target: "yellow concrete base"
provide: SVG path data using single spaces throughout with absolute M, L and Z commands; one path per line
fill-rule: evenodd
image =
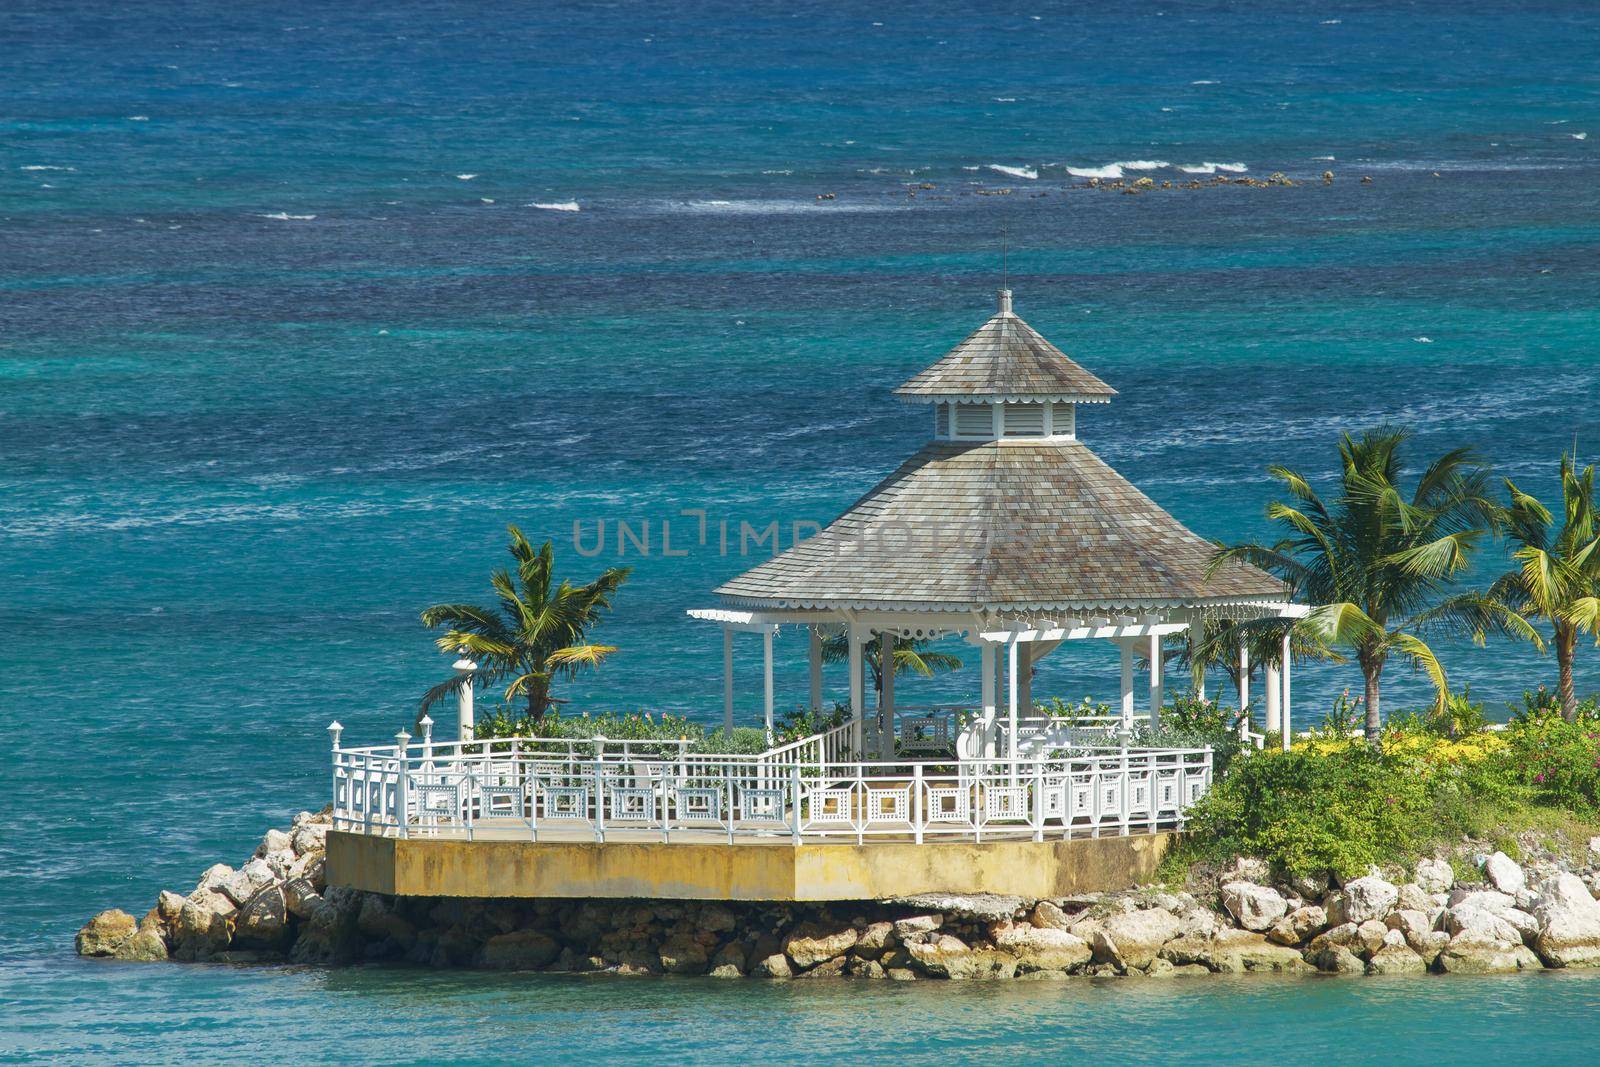
M 1167 833 L 1043 842 L 1020 841 L 845 844 L 841 843 L 700 843 L 394 839 L 335 831 L 328 834 L 327 877 L 329 884 L 394 895 L 493 898 L 640 898 L 809 901 L 883 899 L 925 893 L 995 893 L 1034 899 L 1127 888 L 1149 880 L 1174 836 Z

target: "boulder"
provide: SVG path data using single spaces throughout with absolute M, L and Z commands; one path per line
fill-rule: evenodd
M 1017 957 L 1017 969 L 1019 973 L 1030 973 L 1042 971 L 1066 971 L 1089 962 L 1093 951 L 1084 940 L 1067 931 L 1053 928 L 1041 928 L 1026 924 L 1002 925 L 992 932 L 997 947 L 1005 950 Z
M 168 890 L 162 890 L 158 896 L 157 909 L 160 919 L 164 924 L 169 925 L 176 920 L 178 914 L 186 900 L 181 894 Z
M 306 880 L 297 878 L 287 882 L 282 886 L 287 910 L 299 919 L 309 919 L 316 908 L 323 900 L 322 895 L 311 887 Z
M 1035 927 L 1069 930 L 1072 924 L 1072 920 L 1059 905 L 1049 900 L 1040 900 L 1035 906 L 1030 916 L 1030 920 Z
M 676 974 L 703 974 L 706 970 L 709 957 L 705 947 L 699 941 L 684 935 L 675 935 L 662 944 L 659 951 L 660 965 L 665 972 Z
M 1397 942 L 1386 943 L 1367 961 L 1366 972 L 1375 975 L 1404 974 L 1418 974 L 1426 972 L 1428 965 L 1423 958 L 1406 944 L 1404 938 L 1400 937 Z
M 1443 928 L 1452 935 L 1452 943 L 1466 936 L 1469 940 L 1507 942 L 1521 944 L 1523 940 L 1521 931 L 1497 914 L 1480 907 L 1462 905 L 1450 909 L 1442 918 Z
M 745 974 L 747 955 L 746 947 L 742 942 L 734 941 L 723 946 L 711 957 L 711 977 L 741 977 Z
M 1385 936 L 1390 933 L 1385 923 L 1375 919 L 1370 919 L 1358 924 L 1357 935 L 1360 947 L 1351 946 L 1353 950 L 1365 958 L 1376 952 L 1384 942 Z
M 1326 927 L 1326 912 L 1321 906 L 1307 905 L 1294 910 L 1275 923 L 1266 936 L 1276 943 L 1287 945 L 1298 945 L 1313 937 Z
M 299 857 L 290 849 L 286 848 L 269 852 L 259 859 L 267 869 L 269 876 L 275 880 L 283 880 L 291 877 L 297 865 Z
M 1314 937 L 1309 946 L 1310 951 L 1318 952 L 1328 947 L 1342 947 L 1353 951 L 1364 946 L 1358 925 L 1354 923 L 1344 923 L 1330 927 Z
M 169 947 L 159 920 L 153 913 L 141 922 L 133 935 L 119 944 L 112 953 L 112 958 L 123 961 L 136 962 L 160 962 L 169 959 Z
M 1273 872 L 1270 864 L 1264 860 L 1253 857 L 1236 857 L 1233 862 L 1222 874 L 1219 880 L 1223 883 L 1241 881 L 1262 884 L 1269 883 L 1272 879 Z
M 855 954 L 866 959 L 875 959 L 895 943 L 894 925 L 890 922 L 880 921 L 868 925 L 862 930 L 854 948 Z
M 1521 942 L 1481 940 L 1469 936 L 1454 938 L 1439 954 L 1437 964 L 1445 973 L 1475 974 L 1509 973 L 1521 970 L 1535 970 L 1540 968 L 1539 958 Z
M 1212 939 L 1185 937 L 1170 942 L 1161 948 L 1161 956 L 1174 964 L 1202 964 L 1209 970 L 1222 973 L 1265 972 L 1296 973 L 1311 971 L 1311 967 L 1296 949 L 1270 942 L 1260 933 L 1224 928 Z
M 1415 882 L 1425 893 L 1447 893 L 1454 884 L 1454 873 L 1449 863 L 1441 859 L 1422 859 L 1417 866 Z
M 78 931 L 74 942 L 78 955 L 108 957 L 113 956 L 117 948 L 136 933 L 139 925 L 133 916 L 119 909 L 109 909 L 96 914 Z
M 1237 881 L 1221 886 L 1221 899 L 1224 906 L 1242 928 L 1253 931 L 1264 931 L 1268 929 L 1288 912 L 1287 903 L 1276 890 L 1249 882 Z
M 898 939 L 902 940 L 928 934 L 940 928 L 943 922 L 943 916 L 936 914 L 915 916 L 896 920 L 892 923 L 894 934 Z
M 917 896 L 888 900 L 888 904 L 941 913 L 945 916 L 964 921 L 993 922 L 1016 917 L 1023 904 L 1021 897 L 987 894 L 922 894 Z
M 390 900 L 378 893 L 361 893 L 356 914 L 356 927 L 363 935 L 375 940 L 390 938 L 403 947 L 409 948 L 416 940 L 416 928 L 411 922 L 396 912 Z
M 914 942 L 907 945 L 907 951 L 914 962 L 923 972 L 931 976 L 960 980 L 1013 977 L 1017 969 L 1017 959 L 1008 953 L 989 950 L 975 950 L 959 939 L 947 934 L 939 934 L 925 941 Z
M 1320 899 L 1326 894 L 1331 882 L 1327 871 L 1291 875 L 1286 880 L 1286 886 L 1294 893 L 1307 900 Z
M 526 929 L 492 936 L 484 943 L 481 954 L 481 964 L 486 967 L 504 970 L 539 970 L 551 964 L 560 955 L 560 946 L 553 938 L 539 930 Z
M 1500 912 L 1498 917 L 1518 931 L 1524 943 L 1532 946 L 1540 930 L 1539 922 L 1533 915 L 1519 909 L 1513 908 Z
M 1583 881 L 1575 875 L 1562 872 L 1540 884 L 1540 898 L 1533 913 L 1539 927 L 1533 945 L 1543 962 L 1553 967 L 1600 966 L 1600 903 L 1592 897 Z
M 1460 907 L 1475 908 L 1497 914 L 1516 906 L 1515 897 L 1495 890 L 1459 888 L 1449 894 L 1447 906 L 1453 910 Z
M 258 857 L 263 857 L 272 852 L 292 849 L 292 840 L 290 834 L 280 829 L 272 828 L 267 831 L 254 853 Z
M 1096 961 L 1113 963 L 1124 970 L 1146 967 L 1160 952 L 1163 945 L 1180 934 L 1180 925 L 1176 917 L 1159 908 L 1112 915 L 1101 921 L 1089 940 Z
M 226 949 L 231 938 L 231 912 L 224 914 L 198 895 L 186 901 L 172 927 L 173 955 L 177 959 L 187 961 L 205 960 Z
M 1399 891 L 1397 887 L 1377 875 L 1369 875 L 1346 882 L 1341 891 L 1331 896 L 1327 910 L 1330 923 L 1338 925 L 1348 922 L 1360 923 L 1370 920 L 1383 920 L 1394 907 L 1398 899 Z
M 267 948 L 272 949 L 281 948 L 290 936 L 289 916 L 284 893 L 278 885 L 268 885 L 251 898 L 239 912 L 234 921 L 233 942 L 242 947 Z
M 326 844 L 327 826 L 318 824 L 306 823 L 295 828 L 290 839 L 290 847 L 297 856 L 303 856 L 312 852 L 325 850 Z
M 1419 885 L 1413 882 L 1404 884 L 1399 887 L 1395 909 L 1419 911 L 1425 914 L 1431 912 L 1434 908 L 1432 898 Z
M 842 956 L 857 944 L 860 933 L 852 927 L 836 927 L 814 922 L 801 924 L 784 942 L 784 950 L 795 965 L 802 969 L 810 968 L 826 961 Z
M 1346 947 L 1339 945 L 1327 944 L 1307 952 L 1306 960 L 1318 970 L 1328 973 L 1350 975 L 1366 974 L 1366 964 Z
M 1484 863 L 1484 873 L 1489 883 L 1496 889 L 1513 897 L 1526 886 L 1525 875 L 1521 867 L 1504 853 L 1497 851 L 1487 857 Z
M 789 978 L 793 976 L 793 970 L 787 957 L 781 951 L 758 957 L 750 966 L 749 973 L 753 976 L 775 978 Z

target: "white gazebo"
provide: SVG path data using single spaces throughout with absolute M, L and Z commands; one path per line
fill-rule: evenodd
M 721 605 L 688 613 L 724 627 L 724 722 L 732 728 L 734 634 L 759 632 L 763 641 L 765 722 L 770 733 L 774 714 L 773 641 L 782 626 L 804 626 L 810 642 L 810 707 L 823 706 L 821 644 L 825 632 L 848 634 L 852 756 L 885 759 L 949 737 L 961 758 L 1018 758 L 1060 743 L 1034 708 L 1029 687 L 1034 665 L 1066 641 L 1108 639 L 1121 649 L 1119 727 L 1132 728 L 1141 696 L 1152 724 L 1158 724 L 1164 696 L 1162 641 L 1182 633 L 1194 641 L 1209 617 L 1242 621 L 1303 616 L 1283 582 L 1237 561 L 1213 567 L 1214 545 L 1189 530 L 1107 465 L 1078 439 L 1078 406 L 1109 403 L 1116 391 L 1061 352 L 1013 312 L 1010 290 L 1001 290 L 995 315 L 938 361 L 899 387 L 897 396 L 932 407 L 932 439 L 820 533 L 718 587 Z M 893 671 L 883 671 L 880 706 L 868 717 L 862 650 L 876 639 L 887 662 L 894 640 L 955 636 L 980 648 L 981 696 L 958 739 L 952 709 L 895 709 Z M 1282 666 L 1266 670 L 1266 728 L 1288 737 L 1291 705 L 1287 626 Z M 1249 664 L 1241 662 L 1238 700 L 1249 704 Z M 1135 662 L 1141 653 L 1148 662 L 1148 684 L 1136 687 Z

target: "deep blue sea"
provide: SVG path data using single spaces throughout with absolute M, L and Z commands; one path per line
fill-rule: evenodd
M 826 521 L 926 439 L 930 420 L 889 393 L 985 319 L 1005 269 L 1021 315 L 1121 393 L 1079 417 L 1083 440 L 1198 532 L 1220 539 L 1264 535 L 1269 462 L 1328 476 L 1338 433 L 1390 420 L 1413 427 L 1418 460 L 1470 443 L 1501 473 L 1548 494 L 1562 448 L 1600 456 L 1600 10 L 1587 3 L 1023 3 L 544 4 L 11 0 L 0 6 L 0 705 L 10 730 L 0 760 L 0 1060 L 436 1060 L 819 1057 L 901 1059 L 1476 1062 L 1507 1049 L 1538 1063 L 1592 1061 L 1600 981 L 1579 976 L 1494 980 L 1052 984 L 981 988 L 739 984 L 93 964 L 71 956 L 71 932 L 100 907 L 142 909 L 216 860 L 241 861 L 265 828 L 325 802 L 327 722 L 375 742 L 410 722 L 416 697 L 448 669 L 416 617 L 428 602 L 481 597 L 509 521 L 556 542 L 574 579 L 614 561 L 636 566 L 604 634 L 620 653 L 568 694 L 576 705 L 720 714 L 720 635 L 683 614 L 754 559 L 688 538 L 697 523 Z M 1498 710 L 1554 670 L 1528 649 L 1442 644 L 1449 675 Z M 1112 696 L 1115 652 L 1075 648 L 1042 667 L 1035 694 Z M 1078 188 L 1089 173 L 1184 181 L 1221 165 L 1303 184 L 1123 193 Z M 1297 717 L 1313 719 L 1357 674 L 1333 667 L 1297 671 Z M 804 640 L 780 639 L 779 704 L 804 699 Z M 741 716 L 758 708 L 758 647 L 740 647 Z M 652 552 L 616 559 L 616 522 L 652 526 Z M 609 548 L 593 560 L 573 552 L 573 525 L 606 522 Z M 978 686 L 972 671 L 899 693 L 964 699 Z M 1389 707 L 1424 699 L 1425 684 L 1393 668 Z M 1583 649 L 1579 688 L 1600 688 L 1600 653 Z M 662 520 L 687 555 L 661 554 Z

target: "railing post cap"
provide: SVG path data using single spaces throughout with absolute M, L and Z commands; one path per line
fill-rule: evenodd
M 411 735 L 406 731 L 402 729 L 395 734 L 396 741 L 403 745 L 410 740 Z
M 419 721 L 419 725 L 425 729 L 432 726 L 434 724 L 434 720 L 429 716 L 425 714 Z
M 463 654 L 460 658 L 453 663 L 453 669 L 463 673 L 469 673 L 478 670 L 478 664 Z

